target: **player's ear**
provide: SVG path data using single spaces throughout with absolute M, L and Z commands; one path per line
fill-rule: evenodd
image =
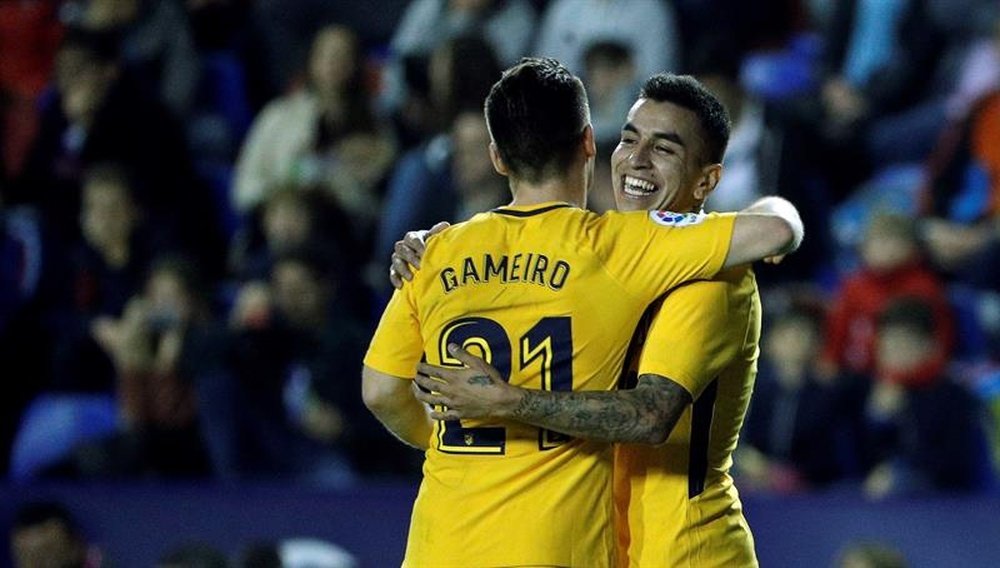
M 721 179 L 722 169 L 722 164 L 718 163 L 714 163 L 703 167 L 701 173 L 698 183 L 694 191 L 694 196 L 699 202 L 703 203 L 714 190 Z
M 587 124 L 584 129 L 582 135 L 582 142 L 586 158 L 590 159 L 595 157 L 597 153 L 596 144 L 593 128 L 591 124 Z
M 496 172 L 503 176 L 509 176 L 509 169 L 503 160 L 495 143 L 491 142 L 489 146 L 489 153 L 494 168 Z

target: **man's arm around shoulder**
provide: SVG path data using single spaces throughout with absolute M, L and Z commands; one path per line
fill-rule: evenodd
M 723 268 L 745 264 L 771 257 L 779 257 L 794 251 L 799 247 L 804 236 L 804 227 L 798 211 L 788 200 L 775 196 L 762 198 L 739 213 L 736 218 L 728 254 Z
M 427 407 L 415 398 L 413 392 L 413 381 L 383 373 L 365 365 L 362 374 L 362 394 L 365 405 L 391 433 L 408 445 L 424 450 L 428 448 L 433 426 Z
M 609 442 L 658 444 L 665 441 L 692 397 L 682 386 L 672 380 L 652 374 L 640 376 L 636 389 L 613 391 L 583 391 L 561 392 L 526 389 L 510 385 L 501 379 L 497 371 L 482 360 L 455 346 L 449 346 L 450 353 L 465 364 L 466 368 L 445 368 L 422 363 L 418 366 L 417 383 L 434 393 L 416 392 L 417 398 L 429 404 L 448 406 L 447 411 L 433 411 L 430 416 L 435 419 L 489 418 L 510 419 L 580 438 Z

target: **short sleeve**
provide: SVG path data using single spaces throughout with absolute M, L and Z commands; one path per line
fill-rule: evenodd
M 423 355 L 423 341 L 415 305 L 412 299 L 413 284 L 406 284 L 402 290 L 396 290 L 388 303 L 373 337 L 364 360 L 365 366 L 385 374 L 403 378 L 412 379 L 416 373 L 416 367 Z
M 734 213 L 684 214 L 663 211 L 608 213 L 600 219 L 603 224 L 597 235 L 597 249 L 601 252 L 607 272 L 628 292 L 638 298 L 649 302 L 671 289 L 688 281 L 712 278 L 720 271 L 727 257 L 736 217 Z
M 721 281 L 691 282 L 677 288 L 666 297 L 650 327 L 640 359 L 639 374 L 656 374 L 676 381 L 696 399 L 709 383 L 716 378 L 736 355 L 743 343 L 744 326 L 733 326 L 729 298 L 729 284 Z

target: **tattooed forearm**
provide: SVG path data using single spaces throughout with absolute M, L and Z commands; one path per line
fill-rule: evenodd
M 635 389 L 606 392 L 576 392 L 526 391 L 511 418 L 576 437 L 609 442 L 627 442 L 657 444 L 665 441 L 684 409 L 691 401 L 690 393 L 673 381 L 654 375 L 641 375 Z

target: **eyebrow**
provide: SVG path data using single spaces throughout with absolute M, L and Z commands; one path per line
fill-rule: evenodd
M 686 145 L 683 139 L 675 132 L 654 131 L 651 136 L 655 139 L 662 139 L 676 144 L 685 148 Z M 630 123 L 626 123 L 621 130 L 639 134 L 638 130 Z

